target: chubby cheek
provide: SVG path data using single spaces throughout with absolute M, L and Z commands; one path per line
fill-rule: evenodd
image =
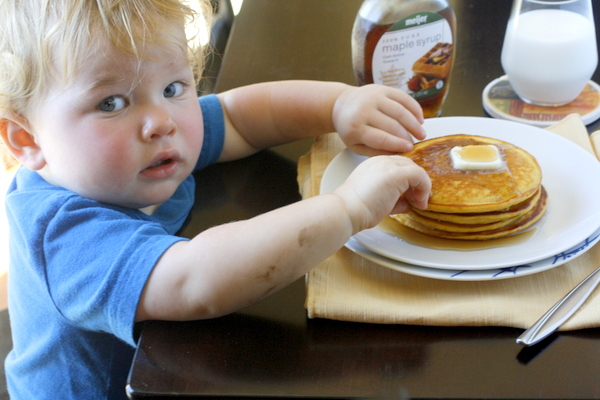
M 182 141 L 184 142 L 182 151 L 185 151 L 187 156 L 192 162 L 192 169 L 195 165 L 203 145 L 204 135 L 203 121 L 200 109 L 196 101 L 196 107 L 189 107 L 187 112 L 180 112 L 177 119 L 178 130 Z
M 141 167 L 134 146 L 130 146 L 126 144 L 117 142 L 109 145 L 104 153 L 104 155 L 101 160 L 101 165 L 98 166 L 104 169 L 115 181 L 119 179 L 130 179 L 137 176 Z
M 110 140 L 95 140 L 92 145 L 88 147 L 83 161 L 89 166 L 88 176 L 94 180 L 93 184 L 106 189 L 115 189 L 119 190 L 123 189 L 131 179 L 135 177 L 139 171 L 135 147 L 126 141 Z

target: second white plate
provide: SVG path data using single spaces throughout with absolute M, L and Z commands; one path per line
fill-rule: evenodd
M 573 260 L 583 254 L 599 241 L 600 237 L 600 228 L 588 238 L 571 248 L 552 257 L 531 263 L 507 267 L 479 270 L 469 270 L 459 269 L 455 270 L 447 269 L 441 269 L 417 266 L 384 257 L 365 248 L 351 238 L 346 244 L 346 247 L 364 258 L 382 266 L 395 270 L 409 274 L 423 277 L 446 280 L 463 281 L 479 281 L 505 279 L 513 278 L 530 275 L 551 269 Z

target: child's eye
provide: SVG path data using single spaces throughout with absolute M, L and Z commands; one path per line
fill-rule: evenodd
M 181 95 L 183 91 L 184 87 L 184 85 L 180 82 L 174 82 L 170 84 L 165 88 L 163 93 L 165 97 L 169 98 L 170 97 L 175 97 Z
M 97 106 L 98 109 L 105 112 L 111 112 L 118 111 L 122 109 L 126 106 L 126 101 L 123 97 L 119 96 L 109 96 L 101 101 Z

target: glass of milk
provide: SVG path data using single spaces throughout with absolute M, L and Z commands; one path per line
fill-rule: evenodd
M 512 11 L 507 27 L 501 57 L 502 66 L 516 94 L 525 102 L 542 106 L 557 106 L 571 102 L 582 92 L 597 67 L 598 58 L 591 0 L 514 0 Z

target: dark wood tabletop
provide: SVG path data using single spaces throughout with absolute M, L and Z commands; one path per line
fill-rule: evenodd
M 497 327 L 475 328 L 365 324 L 306 318 L 304 283 L 302 279 L 254 306 L 228 316 L 211 320 L 188 322 L 145 322 L 129 379 L 128 391 L 133 399 L 164 398 L 338 398 L 414 399 L 600 399 L 600 328 L 556 334 L 533 348 L 523 348 L 514 341 L 523 330 Z M 241 11 L 235 20 L 216 86 L 218 92 L 256 82 L 290 79 L 334 80 L 354 84 L 350 48 L 350 32 L 361 0 L 245 0 Z M 244 160 L 209 167 L 197 175 L 197 200 L 185 236 L 191 237 L 214 225 L 251 217 L 299 200 L 296 173 L 297 158 L 307 152 L 312 142 L 304 141 L 261 152 Z M 499 56 L 512 2 L 508 0 L 451 0 L 457 19 L 457 50 L 449 92 L 441 116 L 487 116 L 481 102 L 482 91 L 489 82 L 503 74 Z M 599 121 L 588 125 L 589 132 L 598 129 Z M 596 21 L 600 21 L 600 11 L 596 5 Z M 598 70 L 593 79 L 600 82 Z

